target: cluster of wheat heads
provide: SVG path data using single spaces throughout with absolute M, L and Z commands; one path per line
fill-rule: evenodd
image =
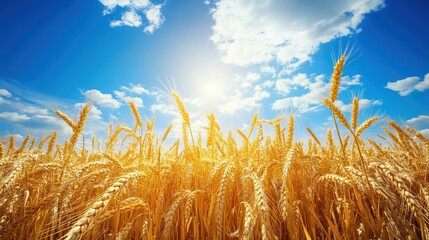
M 73 130 L 70 139 L 63 144 L 56 144 L 57 132 L 42 139 L 36 147 L 36 140 L 28 136 L 18 148 L 13 137 L 0 143 L 0 239 L 7 239 L 379 239 L 429 239 L 428 211 L 429 204 L 428 173 L 429 140 L 410 126 L 403 128 L 393 121 L 383 128 L 387 135 L 378 135 L 382 144 L 373 139 L 362 139 L 363 132 L 377 120 L 377 116 L 363 121 L 359 119 L 359 99 L 353 99 L 350 120 L 335 104 L 338 95 L 342 70 L 346 57 L 341 57 L 334 68 L 330 96 L 323 101 L 332 112 L 335 128 L 328 131 L 324 142 L 310 128 L 308 142 L 294 141 L 294 116 L 266 120 L 255 114 L 248 132 L 223 132 L 214 114 L 208 115 L 205 131 L 194 138 L 188 113 L 179 96 L 173 92 L 172 97 L 182 117 L 182 137 L 167 148 L 164 142 L 171 129 L 171 124 L 160 139 L 154 133 L 154 119 L 143 124 L 136 106 L 129 104 L 136 121 L 132 128 L 121 125 L 108 127 L 107 140 L 103 144 L 94 137 L 89 148 L 75 146 L 81 136 L 91 105 L 85 105 L 76 122 L 57 110 L 56 114 Z M 273 128 L 275 133 L 272 137 L 264 133 L 264 128 Z

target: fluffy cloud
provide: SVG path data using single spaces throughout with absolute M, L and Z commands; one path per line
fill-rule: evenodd
M 420 81 L 420 78 L 415 76 L 411 77 L 408 77 L 404 79 L 393 82 L 388 82 L 386 86 L 385 87 L 391 90 L 398 92 L 400 96 L 406 96 L 416 90 L 421 92 L 426 90 L 429 89 L 429 73 L 427 73 L 424 78 L 423 81 Z
M 248 88 L 252 86 L 253 84 L 254 83 L 260 79 L 261 77 L 260 75 L 254 72 L 249 72 L 244 75 L 235 74 L 233 77 L 233 81 L 238 82 L 239 82 L 241 87 L 244 88 Z
M 120 99 L 123 103 L 128 104 L 129 102 L 133 102 L 136 106 L 137 107 L 144 107 L 143 102 L 144 101 L 140 98 L 136 97 L 125 96 L 127 95 L 123 92 L 119 91 L 114 91 L 115 96 Z
M 293 71 L 304 62 L 310 60 L 310 56 L 316 51 L 321 43 L 326 43 L 337 37 L 346 36 L 359 31 L 359 26 L 367 13 L 377 10 L 384 6 L 384 0 L 347 0 L 339 2 L 334 2 L 327 0 L 313 2 L 310 8 L 307 1 L 277 0 L 219 0 L 211 11 L 214 22 L 212 40 L 223 55 L 222 60 L 226 63 L 230 63 L 242 66 L 267 63 L 274 61 L 286 66 L 287 71 Z
M 32 114 L 41 114 L 45 115 L 48 114 L 48 110 L 47 109 L 36 106 L 33 105 L 28 103 L 22 102 L 10 102 L 10 106 L 15 109 L 21 112 Z
M 5 97 L 11 97 L 12 95 L 8 90 L 4 89 L 0 89 L 0 96 Z
M 120 88 L 130 92 L 138 94 L 155 95 L 156 95 L 156 92 L 153 92 L 145 88 L 140 84 L 134 85 L 135 84 L 130 84 L 130 87 L 127 87 L 123 86 Z
M 297 89 L 298 86 L 304 88 L 309 89 L 310 85 L 310 82 L 306 74 L 300 73 L 291 78 L 281 79 L 277 80 L 275 83 L 275 89 L 279 92 L 285 95 L 289 94 L 291 90 Z
M 26 121 L 30 119 L 30 117 L 24 114 L 19 113 L 15 112 L 1 112 L 0 114 L 0 118 L 11 122 L 19 122 Z
M 27 102 L 24 102 L 20 99 L 15 99 L 12 101 L 0 97 L 0 104 L 3 104 L 11 110 L 12 110 L 24 113 L 35 114 L 48 114 L 48 110 L 45 108 L 40 107 Z
M 166 104 L 162 102 L 159 102 L 152 105 L 151 105 L 150 109 L 153 113 L 160 112 L 164 114 L 172 115 L 176 115 L 175 109 L 174 106 Z
M 328 83 L 324 81 L 324 75 L 319 75 L 314 78 L 314 81 L 311 81 L 309 85 L 307 86 L 308 92 L 302 95 L 298 96 L 289 97 L 277 100 L 272 104 L 272 109 L 275 110 L 292 109 L 296 109 L 299 113 L 303 113 L 311 111 L 317 110 L 320 106 L 324 97 L 329 96 L 329 92 L 330 88 Z
M 134 27 L 138 27 L 142 24 L 142 20 L 140 16 L 134 10 L 130 10 L 123 13 L 121 17 L 121 20 L 116 20 L 111 22 L 110 25 L 112 27 L 127 26 Z
M 90 90 L 88 90 L 83 93 L 83 94 L 89 102 L 93 102 L 93 103 L 98 105 L 115 109 L 119 108 L 121 105 L 121 103 L 114 99 L 111 94 L 106 94 L 102 93 L 98 90 L 94 89 Z
M 427 128 L 429 128 L 429 116 L 427 115 L 418 115 L 420 116 L 416 117 L 410 119 L 405 122 L 408 124 L 409 124 L 418 129 Z
M 262 100 L 270 97 L 270 93 L 269 92 L 265 90 L 263 85 L 259 85 L 255 86 L 254 91 L 252 95 L 247 97 L 242 95 L 241 91 L 236 91 L 234 95 L 225 103 L 224 103 L 218 107 L 220 107 L 220 112 L 230 113 L 234 113 L 239 110 L 249 111 L 250 110 L 255 107 L 257 107 L 261 105 L 259 102 Z
M 261 72 L 264 73 L 269 73 L 273 76 L 275 75 L 276 71 L 274 67 L 268 66 L 262 66 L 260 69 Z
M 148 20 L 149 21 L 149 25 L 144 28 L 145 33 L 146 32 L 153 33 L 155 29 L 159 28 L 161 25 L 163 21 L 163 17 L 161 13 L 161 5 L 153 5 L 153 6 L 149 8 L 146 12 L 146 17 Z
M 151 3 L 150 2 L 149 0 L 100 0 L 100 1 L 106 8 L 104 11 L 105 14 L 107 14 L 111 13 L 112 10 L 117 7 L 123 7 L 121 8 L 127 7 L 138 8 L 142 8 L 147 6 Z
M 361 81 L 360 82 L 361 77 L 362 76 L 358 74 L 351 77 L 349 76 L 346 76 L 342 77 L 341 82 L 343 85 L 350 86 L 359 85 L 363 85 Z
M 103 12 L 105 15 L 110 14 L 117 8 L 121 10 L 121 19 L 112 21 L 110 24 L 111 27 L 127 26 L 134 27 L 140 27 L 143 23 L 142 15 L 147 21 L 144 31 L 148 33 L 152 33 L 161 26 L 164 20 L 163 16 L 161 12 L 162 4 L 155 4 L 148 0 L 99 0 L 105 7 Z

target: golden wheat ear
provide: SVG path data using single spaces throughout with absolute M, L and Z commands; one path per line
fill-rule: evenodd
M 356 130 L 358 121 L 359 109 L 359 99 L 356 97 L 354 97 L 352 103 L 352 116 L 351 118 L 352 130 Z
M 134 132 L 136 132 L 137 128 L 141 126 L 142 126 L 142 121 L 138 110 L 135 104 L 133 103 L 135 102 L 129 101 L 129 105 L 135 119 L 136 123 L 135 122 Z
M 172 91 L 171 94 L 175 103 L 178 108 L 183 121 L 185 125 L 189 127 L 191 123 L 190 122 L 190 118 L 185 106 L 183 102 L 179 96 L 176 92 Z
M 350 126 L 341 110 L 336 107 L 331 101 L 326 98 L 324 100 L 324 104 L 333 112 L 334 116 L 338 118 L 338 120 L 342 123 L 345 128 L 350 129 Z
M 331 102 L 335 102 L 337 100 L 340 87 L 341 77 L 344 66 L 346 60 L 346 56 L 344 55 L 342 55 L 335 65 L 333 73 L 331 77 L 331 81 L 330 100 Z

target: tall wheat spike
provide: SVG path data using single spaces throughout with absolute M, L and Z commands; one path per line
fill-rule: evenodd
M 357 127 L 359 111 L 359 99 L 356 97 L 354 97 L 352 103 L 352 116 L 351 118 L 352 128 L 354 131 Z
M 133 101 L 129 101 L 129 105 L 135 119 L 136 123 L 135 122 L 134 132 L 136 132 L 138 127 L 141 127 L 142 125 L 142 121 L 138 110 L 134 102 Z
M 176 92 L 172 91 L 171 94 L 177 106 L 182 117 L 182 119 L 185 125 L 188 127 L 191 125 L 190 120 L 189 114 L 188 113 L 185 107 L 185 106 L 180 98 Z
M 343 69 L 346 59 L 346 58 L 343 54 L 337 62 L 334 68 L 334 71 L 331 77 L 331 83 L 330 100 L 332 103 L 336 101 L 339 93 L 341 77 Z
M 47 152 L 46 153 L 47 155 L 51 155 L 57 138 L 57 132 L 55 132 L 51 135 L 50 140 L 48 146 Z

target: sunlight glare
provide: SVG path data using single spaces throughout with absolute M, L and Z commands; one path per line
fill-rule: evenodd
M 231 81 L 229 81 L 228 75 L 221 69 L 216 68 L 212 68 L 207 70 L 203 74 L 203 72 L 196 74 L 194 81 L 192 81 L 193 86 L 190 86 L 193 90 L 194 95 L 199 98 L 208 105 L 215 105 L 219 103 L 221 99 L 223 99 L 227 94 L 231 87 Z

